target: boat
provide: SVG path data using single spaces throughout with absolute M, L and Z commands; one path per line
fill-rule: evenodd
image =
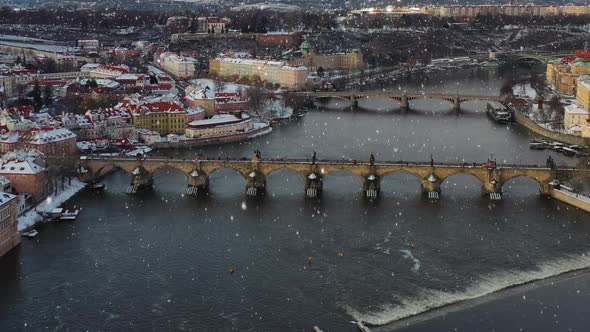
M 575 156 L 577 153 L 577 151 L 568 147 L 565 147 L 565 146 L 561 148 L 561 151 L 564 155 L 569 156 Z
M 564 146 L 566 145 L 560 142 L 551 142 L 553 143 L 549 143 L 551 149 L 555 150 L 553 151 L 561 152 L 562 148 L 566 147 Z
M 75 220 L 77 217 L 79 213 L 79 210 L 77 209 L 73 211 L 66 210 L 62 213 L 60 219 L 63 220 Z
M 485 68 L 486 67 L 497 67 L 500 65 L 496 62 L 485 61 L 485 62 L 480 63 L 480 66 Z
M 54 208 L 50 213 L 50 217 L 53 219 L 60 219 L 64 210 L 63 208 Z
M 97 190 L 101 190 L 105 188 L 105 187 L 104 183 L 99 182 L 95 182 L 87 185 L 88 188 Z
M 34 230 L 32 230 L 28 232 L 24 232 L 20 234 L 25 237 L 32 238 L 36 237 L 38 235 L 38 231 L 37 231 L 33 229 Z
M 508 123 L 512 121 L 512 113 L 504 105 L 499 102 L 495 101 L 487 102 L 486 112 L 493 120 L 499 123 Z
M 532 142 L 529 144 L 529 148 L 531 149 L 538 150 L 543 150 L 547 148 L 547 145 L 545 143 L 537 142 Z

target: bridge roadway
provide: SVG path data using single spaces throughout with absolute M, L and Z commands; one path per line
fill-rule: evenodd
M 400 110 L 404 112 L 410 109 L 410 101 L 420 99 L 434 99 L 445 100 L 451 102 L 455 111 L 459 111 L 461 102 L 472 101 L 493 101 L 504 102 L 506 97 L 483 95 L 446 94 L 436 93 L 417 93 L 376 91 L 372 92 L 346 91 L 324 91 L 320 92 L 298 92 L 297 95 L 305 96 L 311 99 L 330 98 L 335 98 L 347 100 L 351 101 L 351 108 L 354 109 L 358 108 L 358 100 L 374 97 L 372 98 L 383 98 L 397 100 L 400 104 Z
M 138 158 L 80 157 L 78 171 L 82 181 L 92 183 L 98 181 L 111 170 L 118 168 L 131 174 L 131 183 L 128 191 L 132 192 L 151 187 L 154 173 L 163 168 L 173 168 L 185 174 L 188 179 L 188 194 L 206 192 L 209 186 L 209 176 L 219 169 L 234 169 L 246 179 L 246 193 L 253 196 L 264 194 L 266 187 L 266 178 L 275 171 L 290 170 L 305 177 L 305 194 L 310 197 L 318 196 L 323 191 L 323 178 L 339 171 L 348 171 L 360 177 L 363 182 L 363 194 L 369 198 L 378 198 L 380 191 L 380 182 L 383 177 L 398 172 L 403 172 L 415 175 L 420 181 L 422 191 L 432 197 L 438 197 L 442 182 L 449 177 L 458 174 L 468 174 L 480 180 L 483 193 L 497 199 L 501 197 L 503 184 L 516 177 L 530 177 L 538 183 L 543 194 L 550 194 L 553 188 L 552 182 L 555 178 L 561 180 L 582 177 L 590 177 L 590 170 L 571 168 L 560 168 L 554 169 L 536 165 L 521 165 L 513 164 L 490 166 L 477 163 L 391 162 L 365 162 L 345 160 L 274 159 L 263 159 L 255 155 L 250 159 L 194 159 Z

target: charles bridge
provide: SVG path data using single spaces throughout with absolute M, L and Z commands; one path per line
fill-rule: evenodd
M 448 101 L 453 104 L 453 108 L 457 113 L 460 109 L 461 102 L 474 101 L 493 101 L 504 102 L 506 98 L 497 96 L 473 95 L 430 93 L 407 93 L 379 91 L 375 92 L 343 91 L 323 91 L 321 92 L 299 92 L 298 95 L 307 97 L 309 100 L 331 98 L 347 100 L 351 102 L 351 109 L 355 110 L 358 109 L 358 104 L 360 99 L 381 98 L 395 100 L 400 103 L 400 110 L 403 112 L 410 110 L 410 101 L 422 99 L 435 99 Z
M 363 181 L 363 195 L 372 200 L 380 195 L 380 182 L 383 177 L 398 172 L 413 174 L 420 180 L 422 192 L 432 199 L 438 199 L 441 189 L 441 185 L 448 177 L 459 174 L 467 174 L 476 177 L 482 184 L 482 193 L 494 200 L 501 199 L 503 184 L 516 177 L 528 177 L 539 183 L 541 194 L 550 195 L 556 179 L 563 180 L 585 177 L 590 177 L 590 169 L 558 168 L 549 161 L 547 165 L 501 165 L 489 160 L 484 163 L 436 163 L 432 160 L 428 162 L 376 162 L 372 154 L 368 162 L 337 160 L 318 160 L 315 155 L 310 159 L 263 159 L 258 151 L 251 158 L 233 159 L 215 159 L 199 158 L 194 160 L 139 157 L 135 158 L 82 156 L 79 161 L 78 171 L 82 182 L 94 183 L 114 169 L 121 169 L 131 175 L 131 182 L 126 192 L 133 193 L 152 187 L 154 173 L 161 168 L 173 168 L 185 174 L 188 179 L 187 194 L 194 195 L 208 191 L 210 175 L 220 169 L 232 169 L 240 173 L 246 181 L 246 193 L 250 196 L 264 195 L 266 188 L 266 179 L 271 173 L 282 170 L 289 170 L 301 175 L 305 180 L 305 194 L 309 197 L 317 197 L 323 191 L 323 179 L 331 174 L 341 171 L 348 171 L 360 177 Z

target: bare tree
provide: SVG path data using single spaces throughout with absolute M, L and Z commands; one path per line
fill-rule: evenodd
M 246 95 L 248 98 L 248 104 L 251 109 L 257 114 L 261 111 L 264 104 L 268 97 L 266 93 L 262 88 L 255 86 L 250 86 L 246 91 Z

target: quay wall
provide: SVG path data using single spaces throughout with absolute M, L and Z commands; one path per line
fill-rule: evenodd
M 536 134 L 553 140 L 568 144 L 577 145 L 581 145 L 590 146 L 590 139 L 588 138 L 555 132 L 547 129 L 540 126 L 530 119 L 524 115 L 519 112 L 515 111 L 514 116 L 516 122 Z
M 587 200 L 576 198 L 574 193 L 573 195 L 557 189 L 553 189 L 550 193 L 550 196 L 555 199 L 590 213 L 590 200 Z

